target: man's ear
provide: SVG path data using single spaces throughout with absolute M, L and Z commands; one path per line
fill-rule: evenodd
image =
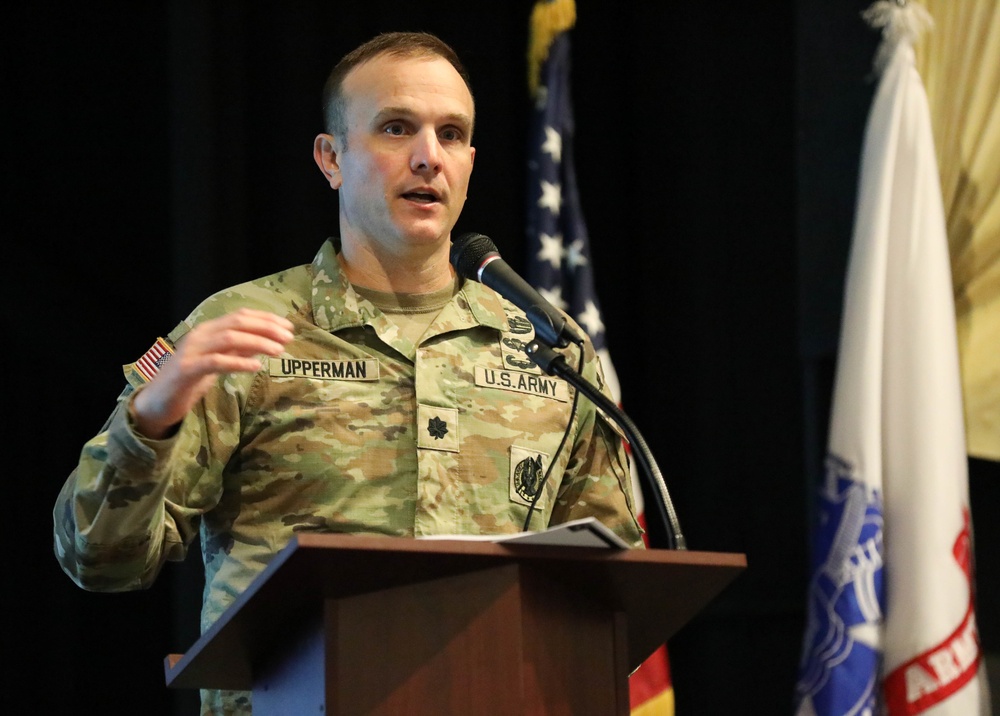
M 314 160 L 333 190 L 338 190 L 342 183 L 337 154 L 334 144 L 334 136 L 327 134 L 318 134 L 314 141 Z

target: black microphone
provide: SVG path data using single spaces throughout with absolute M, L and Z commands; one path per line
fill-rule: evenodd
M 522 310 L 534 326 L 538 338 L 552 347 L 566 347 L 570 342 L 582 345 L 584 340 L 568 323 L 565 317 L 522 278 L 502 259 L 493 241 L 483 234 L 472 232 L 464 234 L 453 240 L 450 255 L 451 262 L 458 274 L 464 278 L 482 283 L 491 288 Z

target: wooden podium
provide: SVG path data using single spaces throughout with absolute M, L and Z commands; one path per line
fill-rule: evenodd
M 429 540 L 302 533 L 278 555 L 252 585 L 184 655 L 169 655 L 164 662 L 168 687 L 252 690 L 255 716 L 349 716 L 548 715 L 585 716 L 629 713 L 628 675 L 720 592 L 747 566 L 743 554 L 661 550 L 625 550 L 440 539 Z

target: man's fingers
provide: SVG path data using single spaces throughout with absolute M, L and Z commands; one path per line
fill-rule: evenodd
M 230 328 L 271 338 L 277 342 L 285 343 L 292 338 L 293 325 L 288 319 L 268 312 L 251 309 L 241 308 L 216 320 L 226 328 Z
M 237 329 L 224 329 L 204 336 L 196 345 L 187 346 L 189 353 L 200 358 L 215 356 L 222 357 L 249 357 L 262 354 L 273 356 L 279 355 L 290 338 L 280 339 L 271 338 Z
M 293 327 L 290 321 L 277 315 L 250 309 L 240 309 L 232 313 L 199 325 L 187 335 L 180 348 L 200 369 L 209 372 L 230 372 L 234 370 L 257 370 L 248 363 L 228 363 L 215 359 L 220 356 L 247 357 L 262 355 L 278 356 L 293 336 Z M 243 365 L 233 369 L 232 365 Z M 203 361 L 206 356 L 208 365 Z

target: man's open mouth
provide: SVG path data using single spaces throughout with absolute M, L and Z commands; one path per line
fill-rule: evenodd
M 415 191 L 413 192 L 407 192 L 402 195 L 404 199 L 421 203 L 434 203 L 441 200 L 434 193 Z

